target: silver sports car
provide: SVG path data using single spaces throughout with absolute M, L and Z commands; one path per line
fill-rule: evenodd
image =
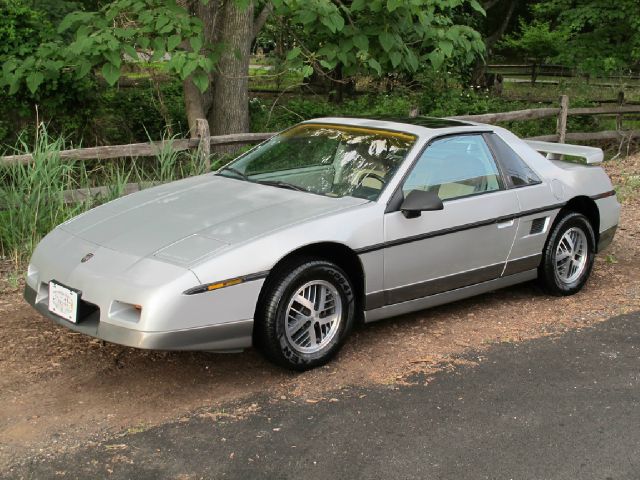
M 28 268 L 25 299 L 43 315 L 75 331 L 120 344 L 147 349 L 233 351 L 257 345 L 270 360 L 300 371 L 326 363 L 339 350 L 358 318 L 368 322 L 427 308 L 536 278 L 551 295 L 569 295 L 581 290 L 591 271 L 595 254 L 612 242 L 621 209 L 608 176 L 597 164 L 604 158 L 601 149 L 521 140 L 503 128 L 444 119 L 422 118 L 398 120 L 323 118 L 300 123 L 249 151 L 219 171 L 159 186 L 112 201 L 61 224 L 39 243 Z M 583 163 L 567 161 L 580 156 Z

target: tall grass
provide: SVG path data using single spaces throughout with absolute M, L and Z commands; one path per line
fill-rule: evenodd
M 39 240 L 49 231 L 58 224 L 88 208 L 87 202 L 71 204 L 64 201 L 64 191 L 79 188 L 82 180 L 86 179 L 86 172 L 75 172 L 72 164 L 61 161 L 59 153 L 64 146 L 63 139 L 51 139 L 45 129 L 41 129 L 30 152 L 33 156 L 33 162 L 29 164 L 18 164 L 3 168 L 0 173 L 0 246 L 3 256 L 11 258 L 16 267 L 22 265 Z M 19 146 L 23 152 L 28 150 L 28 146 L 22 142 Z
M 16 147 L 18 151 L 32 154 L 34 160 L 28 164 L 16 164 L 8 166 L 0 166 L 0 256 L 11 260 L 16 270 L 24 267 L 37 243 L 50 231 L 59 224 L 88 209 L 122 195 L 127 184 L 135 183 L 141 188 L 203 173 L 207 170 L 196 152 L 176 152 L 168 141 L 155 158 L 135 159 L 128 158 L 105 162 L 70 162 L 60 159 L 60 151 L 65 147 L 63 138 L 52 138 L 42 126 L 32 146 L 20 141 Z M 100 196 L 86 196 L 82 201 L 70 201 L 65 192 L 76 190 L 84 190 L 96 186 L 107 186 L 107 193 Z

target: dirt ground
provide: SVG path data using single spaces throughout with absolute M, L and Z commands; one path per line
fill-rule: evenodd
M 47 456 L 147 428 L 165 421 L 180 419 L 194 409 L 215 418 L 245 414 L 261 407 L 254 404 L 242 404 L 242 400 L 256 393 L 267 394 L 271 401 L 306 402 L 337 401 L 335 392 L 352 385 L 387 384 L 391 386 L 403 382 L 414 372 L 432 372 L 462 361 L 459 357 L 469 349 L 482 350 L 498 342 L 511 342 L 560 333 L 569 329 L 583 328 L 617 314 L 640 310 L 640 155 L 609 163 L 606 167 L 620 191 L 623 207 L 621 222 L 613 245 L 597 258 L 591 280 L 582 292 L 572 297 L 558 298 L 546 296 L 533 284 L 525 284 L 453 304 L 400 317 L 360 328 L 354 333 L 336 360 L 326 367 L 300 374 L 286 372 L 272 366 L 253 350 L 238 354 L 179 353 L 147 352 L 104 343 L 57 326 L 34 312 L 21 300 L 21 286 L 7 280 L 8 264 L 0 264 L 0 472 L 12 464 L 33 456 Z M 223 405 L 237 405 L 225 411 Z

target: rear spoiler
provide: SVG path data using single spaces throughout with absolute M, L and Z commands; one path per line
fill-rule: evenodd
M 597 164 L 602 162 L 604 157 L 602 149 L 594 147 L 548 142 L 529 140 L 524 140 L 528 145 L 539 152 L 548 154 L 546 158 L 558 160 L 561 155 L 565 155 L 583 158 L 585 159 L 587 164 Z

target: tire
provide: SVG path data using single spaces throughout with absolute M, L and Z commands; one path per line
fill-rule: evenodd
M 538 278 L 544 289 L 549 293 L 556 296 L 565 296 L 572 295 L 580 291 L 588 279 L 592 269 L 595 256 L 595 247 L 596 243 L 594 231 L 589 221 L 584 215 L 574 212 L 569 212 L 562 215 L 553 227 L 543 251 L 543 257 L 538 270 Z
M 258 307 L 254 339 L 257 345 L 268 359 L 277 364 L 298 371 L 305 371 L 325 364 L 335 356 L 353 327 L 355 316 L 354 288 L 347 274 L 338 266 L 331 262 L 316 258 L 306 258 L 289 265 L 269 279 Z

